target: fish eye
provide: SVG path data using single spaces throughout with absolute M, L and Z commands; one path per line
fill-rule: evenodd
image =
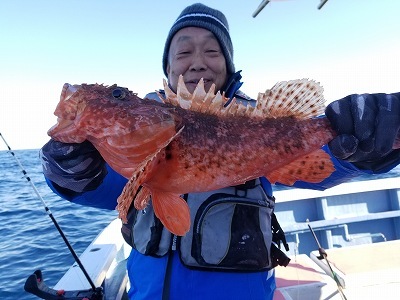
M 112 91 L 112 96 L 117 99 L 121 99 L 120 100 L 124 99 L 126 95 L 125 91 L 121 88 L 118 87 L 116 88 Z

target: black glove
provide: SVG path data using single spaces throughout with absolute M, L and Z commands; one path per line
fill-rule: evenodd
M 337 132 L 338 136 L 329 143 L 329 147 L 333 155 L 337 158 L 351 162 L 358 168 L 378 172 L 400 163 L 400 149 L 393 149 L 399 147 L 400 109 L 400 93 L 395 94 L 376 94 L 350 95 L 342 99 L 331 103 L 326 109 L 325 113 L 331 124 L 333 129 Z
M 70 191 L 79 193 L 96 189 L 103 180 L 107 173 L 106 165 L 104 160 L 99 153 L 91 143 L 87 141 L 78 144 L 72 143 L 62 143 L 52 139 L 46 143 L 40 151 L 40 156 L 43 168 L 43 172 L 46 178 L 52 181 L 61 192 L 66 193 Z

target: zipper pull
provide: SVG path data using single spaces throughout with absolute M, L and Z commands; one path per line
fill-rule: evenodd
M 173 235 L 171 249 L 174 251 L 176 251 L 177 247 L 176 248 L 177 240 L 177 235 Z

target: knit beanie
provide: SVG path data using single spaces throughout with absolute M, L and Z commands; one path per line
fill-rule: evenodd
M 229 32 L 229 28 L 227 20 L 224 14 L 221 12 L 199 3 L 197 3 L 185 8 L 181 13 L 172 26 L 167 37 L 163 54 L 163 62 L 162 60 L 164 74 L 168 77 L 167 71 L 167 67 L 169 50 L 172 38 L 181 29 L 187 27 L 198 27 L 206 29 L 212 32 L 218 40 L 226 61 L 228 75 L 235 73 L 235 69 L 233 61 L 233 47 Z

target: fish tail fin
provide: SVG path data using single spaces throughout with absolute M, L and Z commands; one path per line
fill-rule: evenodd
M 156 215 L 167 229 L 171 232 L 176 235 L 182 236 L 186 234 L 189 230 L 190 226 L 190 213 L 189 208 L 186 202 L 177 194 L 167 192 L 159 191 L 152 190 L 152 203 L 154 211 Z
M 295 160 L 283 167 L 275 170 L 266 175 L 269 181 L 273 184 L 277 182 L 287 185 L 291 186 L 297 181 L 303 181 L 313 183 L 318 183 L 329 177 L 333 172 L 335 168 L 331 159 L 330 155 L 321 149 L 319 149 L 309 154 Z

